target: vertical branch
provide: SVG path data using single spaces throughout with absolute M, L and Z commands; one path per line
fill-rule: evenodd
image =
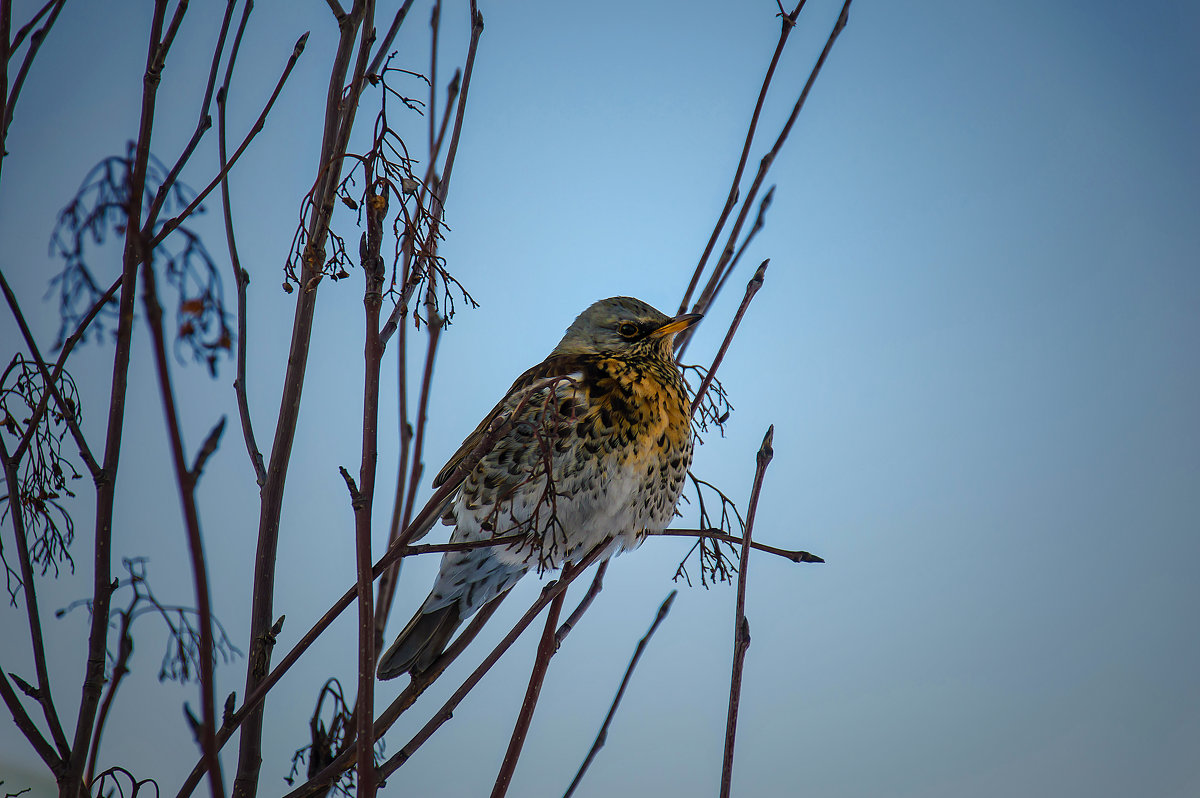
M 234 66 L 248 18 L 253 6 L 252 0 L 245 5 L 232 48 L 223 83 L 216 97 L 218 112 L 218 146 L 221 196 L 227 244 L 236 287 L 237 319 L 236 348 L 236 374 L 234 386 L 244 440 L 260 490 L 265 485 L 267 477 L 263 457 L 256 442 L 249 410 L 246 377 L 247 288 L 249 283 L 249 273 L 242 268 L 236 245 L 229 188 L 226 125 L 226 105 Z
M 92 784 L 104 729 L 116 693 L 128 672 L 128 661 L 133 651 L 133 639 L 130 633 L 133 612 L 139 600 L 136 589 L 129 605 L 123 613 L 118 611 L 121 618 L 118 636 L 118 656 L 113 668 L 112 678 L 107 687 L 99 709 L 85 776 L 85 783 Z
M 356 36 L 362 28 L 362 50 L 368 48 L 373 24 L 373 1 L 358 0 L 350 13 L 338 21 L 340 34 L 327 89 L 324 130 L 308 233 L 308 242 L 304 255 L 279 412 L 267 470 L 267 480 L 262 489 L 258 541 L 255 561 L 245 695 L 252 694 L 269 671 L 272 635 L 275 570 L 284 487 L 294 442 L 310 347 L 318 284 L 324 259 L 324 251 L 345 149 L 357 108 L 357 94 L 343 106 L 342 97 Z M 242 727 L 237 773 L 232 794 L 237 798 L 251 798 L 256 794 L 261 763 L 263 705 L 259 705 L 249 713 Z M 354 86 L 359 87 L 362 75 L 354 75 Z
M 389 547 L 403 529 L 402 515 L 405 498 L 405 480 L 407 475 L 413 430 L 408 420 L 407 399 L 407 385 L 406 326 L 402 325 L 398 330 L 399 338 L 396 346 L 398 366 L 397 380 L 399 435 L 399 460 L 388 539 Z M 399 561 L 386 570 L 379 579 L 375 606 L 376 644 L 377 649 L 382 643 L 399 573 Z
M 378 334 L 385 266 L 381 253 L 383 221 L 386 216 L 388 204 L 387 189 L 385 183 L 381 194 L 370 188 L 367 195 L 367 230 L 362 240 L 361 258 L 365 279 L 364 303 L 365 313 L 364 356 L 365 362 L 362 449 L 358 498 L 355 504 L 356 558 L 358 575 L 359 633 L 358 686 L 355 716 L 356 720 L 358 787 L 359 798 L 371 798 L 375 793 L 376 785 L 371 738 L 373 722 L 376 636 L 374 619 L 371 544 L 371 519 L 376 475 L 380 370 L 383 348 Z
M 524 699 L 490 798 L 502 798 L 506 795 L 527 735 L 551 658 L 557 652 L 556 629 L 560 612 L 567 593 L 564 589 L 551 601 L 542 637 L 539 644 Z
M 172 454 L 172 458 L 184 517 L 196 596 L 199 621 L 199 664 L 203 726 L 198 736 L 208 767 L 210 789 L 213 798 L 225 798 L 215 735 L 217 728 L 213 679 L 214 673 L 211 600 L 198 512 L 195 501 L 195 488 L 205 458 L 214 450 L 224 427 L 224 418 L 213 428 L 192 469 L 187 466 L 167 357 L 165 337 L 153 266 L 148 261 L 143 268 L 144 291 L 143 298 L 153 342 L 155 365 Z
M 772 446 L 774 429 L 772 424 L 767 431 L 756 457 L 756 469 L 743 536 L 738 578 L 734 635 L 734 651 L 720 790 L 720 798 L 728 798 L 731 789 L 734 749 L 742 679 L 745 657 L 750 641 L 749 624 L 745 614 L 745 598 L 747 583 L 749 555 L 752 547 L 752 530 L 766 469 L 774 455 Z
M 122 278 L 105 447 L 101 475 L 96 479 L 97 493 L 94 550 L 92 610 L 85 673 L 68 771 L 59 782 L 61 798 L 75 798 L 84 788 L 82 779 L 98 704 L 103 689 L 111 591 L 111 545 L 112 523 L 128 381 L 137 271 L 139 264 L 150 259 L 139 225 L 141 216 L 157 93 L 162 65 L 158 57 L 167 0 L 155 0 L 143 87 L 140 121 L 126 208 L 127 223 L 122 265 Z

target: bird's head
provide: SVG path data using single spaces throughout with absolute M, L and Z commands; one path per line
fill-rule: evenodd
M 674 335 L 690 327 L 702 318 L 701 314 L 684 314 L 671 318 L 644 302 L 630 297 L 614 297 L 595 302 L 577 317 L 551 355 L 571 355 L 602 354 L 620 358 L 635 356 L 653 356 L 670 360 Z

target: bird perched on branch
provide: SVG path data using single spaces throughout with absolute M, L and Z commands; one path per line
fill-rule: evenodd
M 692 456 L 689 403 L 683 380 L 673 355 L 673 336 L 698 322 L 700 314 L 686 314 L 671 318 L 643 302 L 626 296 L 599 300 L 579 315 L 547 358 L 521 375 L 494 409 L 472 433 L 433 481 L 440 487 L 493 431 L 501 430 L 498 440 L 470 469 L 442 512 L 442 522 L 454 526 L 451 542 L 485 541 L 491 538 L 517 536 L 513 543 L 444 554 L 434 589 L 379 662 L 377 674 L 381 680 L 426 670 L 443 651 L 460 623 L 511 586 L 530 569 L 557 569 L 611 538 L 607 555 L 637 547 L 648 533 L 664 530 L 673 515 Z

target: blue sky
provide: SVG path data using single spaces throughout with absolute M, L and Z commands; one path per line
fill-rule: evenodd
M 745 503 L 763 430 L 776 424 L 776 455 L 766 480 L 755 538 L 822 554 L 827 565 L 806 567 L 754 556 L 747 609 L 752 624 L 735 773 L 735 794 L 849 796 L 1190 796 L 1200 791 L 1200 645 L 1194 631 L 1200 549 L 1200 223 L 1199 10 L 1191 3 L 858 3 L 772 175 L 776 200 L 744 266 L 771 257 L 771 269 L 720 375 L 736 406 L 726 438 L 710 435 L 693 469 Z M 597 298 L 627 293 L 673 311 L 720 208 L 778 27 L 772 2 L 482 4 L 486 22 L 449 201 L 444 257 L 482 306 L 456 315 L 439 356 L 426 473 L 434 473 L 519 371 L 543 358 L 578 312 Z M 34 67 L 10 132 L 0 195 L 1 265 L 47 344 L 57 330 L 46 247 L 56 214 L 96 160 L 121 151 L 136 126 L 145 33 L 145 5 L 69 4 Z M 312 178 L 334 29 L 325 3 L 256 3 L 230 104 L 232 131 L 251 124 L 298 35 L 312 29 L 308 47 L 265 130 L 232 178 L 241 258 L 251 273 L 250 396 L 263 447 L 276 412 L 293 300 L 278 288 L 300 201 Z M 733 589 L 683 589 L 641 664 L 611 734 L 578 795 L 712 793 L 719 774 L 731 646 Z M 289 616 L 281 643 L 289 646 L 353 579 L 353 526 L 337 467 L 359 462 L 361 288 L 357 276 L 323 287 L 283 522 L 277 609 Z M 612 563 L 602 597 L 553 662 L 512 794 L 561 793 L 588 748 L 632 650 L 668 590 L 685 542 L 659 539 Z M 165 600 L 191 601 L 186 554 L 144 327 L 137 328 L 115 550 L 150 557 L 150 576 Z M 390 784 L 431 797 L 488 790 L 507 742 L 534 647 L 525 639 Z M 257 516 L 256 486 L 237 435 L 228 434 L 200 489 L 209 563 L 227 574 L 215 587 L 215 610 L 244 649 Z M 147 629 L 131 676 L 145 700 L 118 706 L 103 756 L 172 787 L 195 756 L 179 707 L 198 691 L 154 682 L 161 639 Z M 320 682 L 333 672 L 352 682 L 356 628 L 348 615 L 289 676 L 271 703 L 262 794 L 278 793 Z M 217 22 L 194 3 L 164 78 L 156 154 L 169 162 L 190 134 Z M 759 133 L 768 144 L 788 112 L 840 4 L 813 0 L 781 63 Z M 219 414 L 236 418 L 229 363 L 213 381 L 198 367 L 178 368 L 188 442 L 194 450 Z M 56 686 L 73 698 L 82 673 L 82 614 L 48 622 Z M 101 436 L 111 346 L 89 344 L 75 363 L 89 432 Z M 714 308 L 688 356 L 707 363 L 741 294 L 748 267 Z M 0 771 L 11 785 L 30 783 L 37 759 L 9 724 L 1 725 Z M 43 607 L 60 607 L 87 591 L 88 532 L 74 544 L 79 573 L 44 587 Z M 428 5 L 420 2 L 397 42 L 403 67 L 425 69 Z M 466 674 L 466 662 L 403 719 L 387 740 L 394 752 Z M 394 618 L 403 619 L 426 593 L 436 562 L 406 565 Z M 444 12 L 442 82 L 466 50 L 466 16 Z M 395 389 L 384 395 L 379 484 L 394 481 Z M 503 610 L 493 641 L 537 594 L 529 579 Z M 210 137 L 184 178 L 203 186 L 217 161 Z M 223 236 L 216 204 L 198 225 L 220 260 Z M 242 662 L 218 671 L 218 696 L 242 688 Z M 3 639 L 22 639 L 22 613 L 0 611 Z M 145 743 L 146 705 L 166 719 Z M 4 667 L 28 674 L 27 654 L 6 654 Z M 119 252 L 109 247 L 96 258 L 112 274 Z M 412 117 L 406 130 L 420 145 L 425 123 Z M 88 502 L 78 502 L 80 529 L 89 530 Z

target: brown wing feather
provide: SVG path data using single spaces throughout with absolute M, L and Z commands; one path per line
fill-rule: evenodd
M 517 378 L 504 396 L 483 419 L 435 477 L 432 484 L 435 489 L 443 484 L 466 457 L 479 443 L 484 436 L 490 423 L 506 406 L 515 394 L 538 381 L 560 376 L 566 376 L 581 369 L 585 358 L 577 355 L 559 355 L 550 357 L 527 370 Z

